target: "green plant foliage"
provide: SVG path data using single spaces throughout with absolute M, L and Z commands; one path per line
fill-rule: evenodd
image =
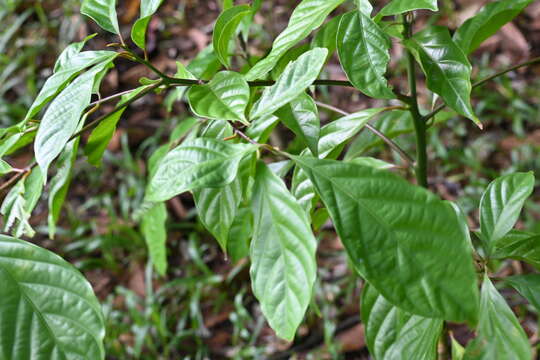
M 341 64 L 351 83 L 358 89 L 368 96 L 383 99 L 391 99 L 395 97 L 393 93 L 389 88 L 386 80 L 384 76 L 390 59 L 389 51 L 391 44 L 390 39 L 370 17 L 359 11 L 354 11 L 344 15 L 340 23 L 337 38 L 338 51 Z
M 61 68 L 48 78 L 27 113 L 23 123 L 25 123 L 39 113 L 42 108 L 61 91 L 65 88 L 65 87 L 78 73 L 87 68 L 96 64 L 105 63 L 114 59 L 118 55 L 114 52 L 108 51 L 85 51 L 69 58 L 66 63 L 62 64 Z
M 276 332 L 278 336 L 288 340 L 292 340 L 310 302 L 312 290 L 316 274 L 316 264 L 315 259 L 316 241 L 312 233 L 307 216 L 280 179 L 269 170 L 263 163 L 259 162 L 257 166 L 257 171 L 253 193 L 252 209 L 254 218 L 254 227 L 250 253 L 252 264 L 250 269 L 253 291 L 261 304 L 262 311 L 271 326 Z
M 254 106 L 250 114 L 251 119 L 262 117 L 273 113 L 299 96 L 315 81 L 321 71 L 327 56 L 329 50 L 322 48 L 315 48 L 301 55 L 297 60 L 290 63 L 273 86 L 266 88 L 258 102 Z
M 481 294 L 480 318 L 478 326 L 478 331 L 481 341 L 481 345 L 475 348 L 472 353 L 468 348 L 465 357 L 473 355 L 480 359 L 513 359 L 528 360 L 532 358 L 531 348 L 527 337 L 515 315 L 509 307 L 504 299 L 493 285 L 489 278 L 485 275 L 482 287 Z
M 308 94 L 303 94 L 280 109 L 275 113 L 281 121 L 301 139 L 304 145 L 308 147 L 313 155 L 317 156 L 318 152 L 318 145 L 320 133 L 320 121 L 317 107 L 313 99 Z
M 365 285 L 362 294 L 361 309 L 362 321 L 365 326 L 366 341 L 371 354 L 376 359 L 382 359 L 386 360 L 399 359 L 433 360 L 437 359 L 437 345 L 442 330 L 443 320 L 432 319 L 410 314 L 394 306 L 381 296 L 373 286 Z
M 118 34 L 120 33 L 117 16 L 116 9 L 116 0 L 83 0 L 81 8 L 81 13 L 91 18 L 103 29 L 112 33 Z
M 277 63 L 282 56 L 290 49 L 300 41 L 307 37 L 315 29 L 322 25 L 328 14 L 341 4 L 345 0 L 302 0 L 292 14 L 287 27 L 276 39 L 273 44 L 272 50 L 267 57 L 260 61 L 250 70 L 246 76 L 247 80 L 254 80 L 264 77 Z
M 407 12 L 416 10 L 425 9 L 430 10 L 435 12 L 439 10 L 438 9 L 437 0 L 392 0 L 379 12 L 378 16 L 388 16 L 406 13 Z
M 502 239 L 496 244 L 496 249 L 491 257 L 498 259 L 512 259 L 524 261 L 540 269 L 540 236 L 538 235 L 513 231 Z
M 443 98 L 446 104 L 451 108 L 460 114 L 472 120 L 476 123 L 481 126 L 479 121 L 472 108 L 470 101 L 470 95 L 472 87 L 470 77 L 472 68 L 466 56 L 460 48 L 453 41 L 447 28 L 437 26 L 433 26 L 419 33 L 415 34 L 413 38 L 405 42 L 406 46 L 416 52 L 418 59 L 427 78 L 427 84 L 428 88 Z
M 537 311 L 540 311 L 540 274 L 529 274 L 525 275 L 518 275 L 509 277 L 505 279 L 505 282 L 509 284 L 519 292 L 522 296 L 528 300 L 531 305 L 535 307 Z
M 45 113 L 36 136 L 35 147 L 36 159 L 45 177 L 50 164 L 62 151 L 72 135 L 75 133 L 79 125 L 79 121 L 84 110 L 89 104 L 95 81 L 97 75 L 109 65 L 112 59 L 107 62 L 97 65 L 87 72 L 74 82 L 65 88 L 51 104 Z
M 225 10 L 218 18 L 214 27 L 213 40 L 213 45 L 216 54 L 222 64 L 229 69 L 230 66 L 230 56 L 231 42 L 237 33 L 238 28 L 244 18 L 252 13 L 251 7 L 247 5 L 238 5 Z
M 146 34 L 148 25 L 151 19 L 153 14 L 157 11 L 163 0 L 141 0 L 140 7 L 140 17 L 133 25 L 131 33 L 131 37 L 134 43 L 140 48 L 144 50 L 146 47 Z
M 478 307 L 475 279 L 468 234 L 464 233 L 459 219 L 451 206 L 425 190 L 414 186 L 391 173 L 355 164 L 301 157 L 293 157 L 295 161 L 308 175 L 329 211 L 337 231 L 356 269 L 365 278 L 393 304 L 414 314 L 454 321 L 476 321 Z M 429 217 L 424 215 L 429 208 Z M 438 298 L 436 294 L 445 294 Z
M 515 173 L 497 179 L 491 183 L 482 197 L 480 208 L 480 225 L 482 237 L 486 247 L 486 250 L 489 254 L 497 242 L 501 239 L 513 228 L 518 218 L 525 201 L 531 194 L 534 188 L 535 178 L 533 173 Z
M 157 169 L 149 184 L 146 197 L 148 201 L 164 201 L 184 192 L 205 188 L 221 187 L 231 183 L 236 176 L 240 162 L 244 156 L 255 150 L 254 145 L 232 144 L 207 138 L 198 138 L 184 143 L 171 151 L 160 161 Z
M 188 93 L 189 102 L 192 110 L 197 116 L 213 119 L 239 121 L 248 124 L 245 115 L 245 111 L 249 101 L 250 93 L 249 87 L 243 76 L 234 72 L 224 71 L 217 74 L 209 84 L 193 86 Z
M 164 203 L 157 203 L 146 212 L 143 216 L 141 224 L 141 229 L 148 247 L 151 260 L 159 274 L 163 276 L 167 270 L 167 265 L 166 246 L 167 234 L 166 230 L 167 212 L 166 207 Z
M 496 33 L 502 27 L 507 23 L 511 21 L 530 4 L 534 0 L 500 0 L 489 3 L 481 9 L 479 13 L 465 22 L 457 31 L 454 36 L 455 43 L 467 54 L 474 52 L 484 41 Z
M 99 303 L 93 293 L 91 286 L 77 270 L 55 254 L 24 241 L 1 235 L 0 240 L 0 276 L 3 290 L 0 299 L 0 316 L 5 325 L 0 338 L 0 347 L 6 359 L 83 359 L 97 360 L 105 358 L 102 342 L 105 334 L 104 322 Z

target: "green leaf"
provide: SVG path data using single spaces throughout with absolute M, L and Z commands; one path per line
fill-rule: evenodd
M 278 124 L 279 118 L 272 114 L 267 114 L 266 116 L 260 117 L 255 119 L 247 129 L 246 134 L 248 136 L 252 139 L 258 142 L 262 143 L 266 143 L 276 125 Z
M 243 157 L 256 149 L 253 145 L 233 144 L 208 138 L 198 138 L 183 143 L 168 153 L 160 162 L 157 170 L 150 182 L 146 195 L 147 201 L 164 201 L 184 192 L 205 188 L 222 187 L 231 183 L 234 179 L 238 171 L 239 164 Z
M 3 175 L 4 175 L 13 171 L 13 169 L 10 164 L 5 161 L 1 159 L 0 160 L 0 176 Z
M 197 190 L 193 192 L 197 210 L 200 219 L 205 227 L 216 239 L 225 253 L 227 250 L 227 241 L 229 238 L 229 233 L 237 214 L 242 198 L 242 188 L 240 180 L 237 178 L 231 184 L 218 188 L 208 188 Z
M 44 184 L 43 177 L 39 168 L 34 168 L 27 177 L 20 180 L 13 186 L 5 198 L 0 208 L 0 212 L 3 216 L 4 223 L 4 227 L 3 231 L 7 233 L 11 230 L 12 234 L 17 237 L 25 235 L 29 237 L 33 237 L 35 232 L 29 223 L 31 214 L 37 203 L 42 193 Z
M 443 98 L 447 105 L 461 115 L 473 120 L 477 125 L 481 127 L 480 121 L 475 115 L 470 102 L 470 96 L 472 87 L 470 78 L 472 68 L 466 56 L 458 45 L 454 43 L 447 28 L 439 26 L 434 26 L 414 35 L 411 39 L 404 42 L 405 45 L 414 52 L 418 54 L 418 58 L 423 70 L 426 75 L 428 88 Z
M 69 64 L 71 59 L 79 54 L 82 49 L 86 43 L 88 41 L 96 36 L 98 34 L 93 34 L 88 36 L 82 41 L 71 44 L 65 48 L 58 58 L 55 64 L 54 71 L 55 73 L 62 70 Z
M 114 134 L 118 122 L 126 109 L 126 107 L 109 115 L 99 123 L 97 127 L 91 132 L 84 150 L 85 155 L 88 157 L 88 162 L 97 167 L 101 165 L 102 158 L 105 151 Z M 117 106 L 120 107 L 138 95 L 148 87 L 146 86 L 142 86 L 123 96 Z
M 443 324 L 443 320 L 432 319 L 410 314 L 388 302 L 374 287 L 366 284 L 362 292 L 361 307 L 362 322 L 365 327 L 365 337 L 370 353 L 375 359 L 394 360 L 404 359 L 417 360 L 437 360 L 437 346 Z
M 497 179 L 490 184 L 482 197 L 480 205 L 480 226 L 482 237 L 485 243 L 486 251 L 490 254 L 492 250 L 499 240 L 503 238 L 514 226 L 519 216 L 525 202 L 534 189 L 535 179 L 533 172 L 527 173 L 517 173 L 504 176 Z
M 48 225 L 49 237 L 53 239 L 56 232 L 56 224 L 60 216 L 61 210 L 65 200 L 71 181 L 74 164 L 76 160 L 80 138 L 78 138 L 68 143 L 68 144 L 59 157 L 57 164 L 58 170 L 54 177 L 51 179 L 48 202 Z
M 481 359 L 505 359 L 528 360 L 532 358 L 531 348 L 527 336 L 516 317 L 504 299 L 493 285 L 488 277 L 485 275 L 482 287 L 481 294 L 480 317 L 478 327 L 478 334 L 483 343 Z
M 534 306 L 536 310 L 540 312 L 540 274 L 528 274 L 526 275 L 518 275 L 505 278 L 504 281 L 508 283 L 520 293 L 524 297 L 528 300 L 530 304 Z
M 75 268 L 55 254 L 22 240 L 0 235 L 0 280 L 2 284 L 2 295 L 0 299 L 0 316 L 3 325 L 0 340 L 1 355 L 6 359 L 82 359 L 97 360 L 105 358 L 103 343 L 105 332 L 104 320 L 99 303 L 95 296 L 89 283 Z
M 317 199 L 316 194 L 316 190 L 307 173 L 300 167 L 296 166 L 294 170 L 293 175 L 291 187 L 291 191 L 297 200 L 299 204 L 306 212 L 309 215 L 314 207 Z M 306 156 L 307 152 L 303 152 L 302 155 Z
M 540 269 L 540 235 L 535 235 L 513 231 L 511 232 L 496 244 L 496 249 L 491 257 L 497 259 L 512 259 L 526 262 L 534 266 L 538 269 Z
M 296 156 L 292 159 L 307 173 L 331 216 L 337 231 L 356 269 L 368 281 L 392 304 L 414 314 L 459 322 L 468 320 L 474 323 L 477 317 L 478 297 L 470 243 L 459 218 L 451 205 L 443 201 L 425 189 L 412 185 L 402 178 L 392 173 L 355 164 Z
M 120 34 L 116 10 L 116 0 L 83 0 L 81 8 L 81 13 L 91 18 L 103 29 L 112 33 L 116 34 Z
M 287 189 L 283 181 L 271 172 L 264 163 L 258 162 L 253 193 L 252 209 L 254 217 L 254 232 L 250 250 L 251 264 L 250 272 L 254 294 L 261 304 L 262 311 L 269 323 L 279 337 L 288 340 L 292 340 L 310 302 L 316 275 L 316 264 L 315 255 L 317 242 L 312 233 L 307 216 Z
M 72 135 L 75 133 L 83 112 L 90 102 L 95 78 L 98 73 L 109 65 L 109 61 L 97 65 L 79 77 L 71 84 L 63 90 L 60 94 L 51 104 L 44 115 L 39 127 L 34 145 L 36 160 L 42 170 L 43 174 L 46 176 L 48 168 L 51 163 L 62 151 Z
M 250 208 L 243 207 L 239 209 L 229 231 L 229 237 L 227 243 L 227 253 L 233 262 L 237 262 L 243 258 L 247 257 L 249 254 L 249 241 L 252 236 L 253 230 L 253 216 Z
M 245 111 L 249 101 L 250 95 L 249 85 L 241 74 L 229 71 L 224 71 L 219 73 L 207 84 L 194 86 L 189 90 L 188 95 L 189 102 L 192 110 L 197 116 L 210 119 L 239 121 L 249 125 L 245 116 Z
M 371 109 L 363 110 L 335 120 L 324 126 L 321 130 L 319 144 L 319 158 L 325 158 L 333 151 L 338 147 L 349 140 L 357 134 L 371 119 L 385 110 L 385 108 L 373 108 Z
M 411 11 L 425 9 L 437 12 L 438 10 L 437 0 L 393 0 L 385 6 L 379 13 L 376 18 L 379 18 L 384 16 L 388 16 L 402 14 Z
M 333 55 L 337 48 L 336 38 L 340 22 L 343 15 L 338 16 L 334 17 L 329 21 L 323 25 L 314 37 L 311 43 L 311 48 L 324 48 L 328 49 L 328 53 L 327 60 Z
M 511 21 L 529 5 L 534 0 L 502 0 L 489 3 L 481 9 L 479 13 L 469 19 L 458 29 L 454 35 L 454 40 L 467 55 L 474 52 L 484 41 L 492 36 L 502 27 L 507 23 Z
M 273 86 L 268 87 L 264 90 L 262 95 L 251 111 L 250 118 L 253 119 L 274 113 L 276 111 L 299 96 L 316 80 L 324 65 L 328 50 L 323 48 L 315 48 L 303 54 L 295 61 L 289 64 Z
M 79 73 L 86 68 L 97 64 L 111 61 L 118 55 L 116 52 L 108 51 L 86 51 L 69 58 L 66 63 L 63 64 L 61 69 L 48 78 L 44 85 L 25 116 L 24 123 L 25 123 L 32 118 L 52 99 L 61 91 L 65 88 L 68 83 Z
M 147 245 L 152 262 L 159 274 L 163 276 L 166 274 L 167 268 L 166 242 L 167 238 L 166 224 L 167 216 L 167 212 L 166 205 L 162 202 L 156 204 L 143 215 L 141 226 L 141 230 Z
M 323 24 L 326 18 L 335 8 L 341 4 L 344 0 L 302 0 L 292 14 L 287 27 L 275 40 L 271 51 L 267 57 L 257 63 L 246 75 L 246 79 L 250 81 L 264 77 L 276 64 L 285 53 L 299 42 L 304 39 L 314 30 Z
M 451 348 L 452 360 L 463 360 L 465 353 L 465 349 L 452 335 L 451 338 Z
M 393 99 L 395 96 L 389 87 L 387 81 L 384 76 L 386 72 L 390 59 L 389 51 L 391 44 L 390 39 L 370 17 L 359 11 L 352 11 L 343 16 L 339 26 L 337 37 L 337 47 L 341 65 L 348 78 L 355 87 L 365 94 L 371 97 L 383 99 Z
M 373 7 L 370 2 L 369 0 L 355 0 L 355 3 L 359 11 L 369 17 L 371 17 L 371 13 L 373 12 Z
M 230 67 L 230 48 L 231 42 L 237 34 L 237 31 L 240 24 L 246 16 L 251 14 L 251 7 L 248 5 L 238 5 L 224 11 L 218 18 L 214 27 L 213 38 L 213 45 L 217 56 L 223 65 L 228 68 Z
M 358 164 L 364 166 L 366 166 L 381 170 L 386 170 L 391 169 L 395 167 L 394 165 L 378 159 L 370 157 L 360 157 L 350 160 L 349 162 Z
M 318 144 L 320 132 L 320 123 L 318 109 L 312 97 L 304 93 L 280 109 L 275 113 L 282 122 L 299 137 L 304 144 L 309 147 L 313 155 L 317 156 L 318 152 Z
M 131 33 L 131 37 L 134 43 L 141 49 L 145 50 L 146 46 L 146 34 L 148 25 L 151 19 L 153 14 L 157 11 L 163 0 L 142 0 L 140 5 L 141 11 L 140 17 L 134 24 Z

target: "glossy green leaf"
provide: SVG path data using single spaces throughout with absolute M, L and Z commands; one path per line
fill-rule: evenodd
M 338 16 L 334 17 L 329 21 L 323 25 L 314 37 L 311 43 L 311 48 L 315 48 L 317 47 L 322 48 L 326 48 L 328 51 L 327 60 L 333 55 L 337 48 L 336 38 L 340 22 L 343 15 Z
M 10 164 L 5 161 L 1 159 L 0 160 L 0 176 L 11 172 L 13 169 Z
M 233 144 L 208 138 L 198 138 L 193 140 L 183 142 L 182 144 L 168 153 L 160 162 L 157 170 L 151 180 L 147 190 L 146 197 L 147 201 L 164 201 L 184 192 L 205 188 L 222 187 L 231 183 L 234 179 L 238 171 L 239 164 L 243 157 L 256 149 L 253 145 Z
M 237 33 L 239 25 L 245 17 L 251 14 L 251 7 L 248 5 L 238 5 L 225 10 L 218 18 L 214 27 L 213 38 L 213 45 L 217 56 L 223 65 L 228 68 L 230 67 L 230 45 Z
M 438 319 L 432 319 L 410 314 L 396 307 L 390 303 L 372 286 L 366 284 L 362 292 L 362 298 L 360 307 L 362 319 L 365 329 L 365 336 L 368 347 L 373 358 L 379 360 L 398 360 L 402 359 L 413 360 L 437 360 L 437 344 L 442 331 L 443 321 Z
M 266 143 L 269 139 L 270 135 L 278 123 L 280 118 L 272 114 L 268 114 L 268 115 L 261 117 L 255 119 L 247 129 L 246 134 L 248 136 L 252 139 L 258 142 L 262 143 Z
M 343 16 L 339 26 L 337 37 L 337 45 L 340 62 L 343 69 L 351 83 L 359 90 L 365 94 L 371 97 L 383 99 L 391 99 L 396 97 L 389 87 L 385 75 L 390 59 L 389 51 L 391 44 L 390 39 L 370 17 L 359 11 L 354 11 L 348 13 Z
M 104 320 L 99 303 L 86 279 L 71 265 L 53 253 L 22 240 L 0 235 L 0 279 L 2 286 L 0 301 L 0 319 L 2 319 L 2 331 L 0 335 L 0 347 L 3 359 L 77 359 L 100 360 L 105 358 L 103 343 L 105 332 Z
M 482 237 L 485 243 L 486 250 L 489 254 L 498 241 L 504 237 L 514 226 L 523 207 L 524 203 L 531 194 L 534 188 L 535 180 L 534 173 L 517 173 L 504 176 L 497 179 L 490 184 L 482 197 L 480 205 L 480 226 Z
M 304 93 L 280 109 L 275 113 L 281 121 L 301 139 L 302 143 L 309 147 L 312 153 L 317 157 L 318 151 L 318 144 L 320 133 L 320 123 L 318 109 L 312 97 Z
M 503 297 L 499 293 L 487 276 L 485 276 L 482 287 L 481 294 L 480 317 L 478 327 L 478 334 L 481 341 L 481 354 L 480 359 L 501 360 L 505 359 L 528 360 L 532 359 L 532 353 L 528 338 L 515 315 L 510 308 Z
M 167 211 L 165 203 L 161 202 L 156 204 L 146 212 L 143 216 L 141 224 L 141 230 L 148 248 L 150 257 L 158 273 L 163 276 L 166 274 L 167 268 L 167 260 L 166 247 L 167 233 L 166 229 Z
M 227 253 L 233 262 L 237 262 L 243 258 L 247 257 L 249 254 L 249 245 L 253 230 L 253 215 L 251 209 L 246 207 L 243 207 L 239 209 L 229 231 L 229 237 L 227 243 Z
M 384 108 L 373 108 L 371 109 L 363 110 L 338 119 L 329 123 L 322 128 L 321 131 L 319 143 L 319 157 L 324 158 L 326 157 L 339 146 L 354 137 L 359 131 L 363 129 L 365 125 L 377 115 L 384 111 Z
M 391 169 L 395 167 L 394 165 L 382 160 L 370 157 L 359 157 L 354 159 L 350 160 L 351 163 L 355 163 L 364 166 L 366 166 L 381 170 L 386 170 Z
M 359 11 L 369 17 L 371 17 L 371 15 L 373 11 L 373 7 L 369 0 L 354 0 L 357 7 Z
M 530 4 L 534 0 L 499 0 L 487 4 L 473 17 L 469 19 L 459 27 L 454 36 L 454 40 L 467 55 L 476 50 L 483 42 L 494 34 L 507 23 L 511 21 Z
M 44 85 L 25 116 L 24 122 L 25 122 L 32 118 L 52 99 L 61 91 L 65 88 L 68 83 L 79 73 L 83 70 L 93 65 L 106 62 L 111 61 L 117 56 L 117 52 L 107 51 L 86 51 L 80 53 L 75 56 L 71 57 L 63 64 L 61 69 L 48 78 Z
M 414 314 L 459 322 L 468 320 L 474 323 L 477 317 L 478 297 L 470 243 L 459 218 L 451 205 L 443 201 L 425 189 L 415 186 L 393 173 L 355 164 L 304 157 L 292 157 L 308 175 L 329 212 L 339 235 L 356 269 L 368 281 L 392 304 Z
M 540 312 L 540 274 L 527 274 L 525 275 L 518 275 L 505 278 L 504 281 L 511 285 L 514 288 L 524 297 L 528 300 L 530 304 L 534 306 L 536 310 Z
M 248 124 L 245 115 L 245 111 L 249 101 L 250 95 L 249 85 L 241 74 L 228 71 L 219 72 L 208 84 L 194 86 L 189 90 L 188 95 L 189 102 L 192 110 L 197 116 L 212 119 L 238 121 Z
M 3 231 L 6 233 L 11 232 L 14 236 L 19 237 L 25 235 L 29 237 L 33 237 L 35 232 L 29 223 L 31 214 L 37 203 L 42 193 L 44 185 L 43 177 L 40 169 L 35 167 L 27 177 L 20 180 L 13 186 L 6 196 L 0 208 L 0 212 L 3 216 L 3 220 L 4 226 Z
M 120 34 L 116 10 L 116 0 L 83 0 L 81 8 L 81 13 L 91 18 L 103 29 L 112 33 L 116 34 Z
M 201 221 L 205 227 L 216 239 L 220 245 L 223 251 L 227 252 L 227 242 L 229 238 L 229 232 L 236 217 L 239 206 L 242 199 L 242 187 L 239 179 L 235 179 L 231 184 L 218 188 L 208 188 L 197 190 L 193 192 L 198 214 Z
M 250 272 L 254 294 L 261 304 L 262 311 L 269 323 L 279 337 L 288 340 L 292 340 L 310 302 L 316 275 L 316 266 L 315 253 L 317 244 L 310 227 L 308 219 L 304 211 L 287 189 L 283 181 L 271 172 L 264 163 L 258 162 L 253 193 L 252 209 L 254 217 L 254 232 L 250 250 L 251 264 Z
M 388 16 L 394 15 L 401 14 L 411 11 L 425 9 L 430 10 L 435 12 L 439 10 L 438 9 L 437 0 L 392 0 L 380 11 L 377 17 Z
M 114 134 L 118 122 L 126 109 L 124 108 L 109 115 L 99 123 L 97 127 L 91 132 L 84 150 L 85 155 L 88 157 L 88 162 L 98 168 L 101 164 L 102 158 L 105 151 Z M 117 107 L 121 106 L 138 95 L 148 87 L 146 86 L 142 86 L 123 96 L 117 106 Z
M 134 43 L 140 48 L 144 50 L 146 47 L 146 34 L 148 25 L 151 19 L 153 14 L 157 11 L 163 0 L 141 0 L 140 6 L 141 12 L 140 17 L 134 24 L 131 33 L 131 37 Z
M 250 118 L 253 119 L 274 113 L 276 111 L 302 94 L 317 78 L 322 69 L 329 50 L 322 48 L 315 48 L 303 54 L 295 61 L 289 64 L 273 86 L 268 87 L 264 90 L 262 95 L 251 111 Z
M 93 34 L 88 36 L 80 42 L 78 42 L 71 44 L 64 49 L 58 58 L 55 64 L 54 71 L 55 73 L 62 70 L 70 63 L 70 59 L 78 55 L 88 40 L 93 38 L 98 34 Z
M 250 81 L 264 77 L 276 65 L 279 60 L 285 53 L 299 42 L 304 39 L 314 30 L 323 24 L 327 16 L 345 0 L 302 0 L 292 14 L 287 27 L 275 40 L 271 51 L 267 57 L 257 63 L 246 75 L 246 79 Z
M 451 351 L 452 359 L 450 360 L 463 360 L 465 353 L 465 349 L 452 335 L 451 337 Z
M 36 160 L 45 176 L 51 163 L 62 151 L 72 135 L 75 133 L 85 108 L 89 105 L 96 75 L 110 64 L 107 62 L 97 65 L 82 75 L 62 91 L 59 95 L 51 104 L 44 115 L 39 127 L 34 145 Z
M 446 104 L 458 113 L 472 120 L 480 126 L 481 125 L 472 108 L 470 100 L 470 96 L 472 87 L 470 78 L 472 68 L 466 56 L 458 45 L 454 43 L 447 28 L 439 26 L 434 26 L 414 35 L 413 38 L 404 42 L 406 46 L 416 52 L 419 60 L 427 79 L 427 85 L 430 90 L 442 97 Z
M 491 257 L 498 259 L 513 259 L 526 262 L 534 266 L 538 269 L 540 269 L 540 235 L 531 234 L 512 231 L 512 232 L 503 238 L 496 244 L 496 248 Z
M 50 185 L 48 201 L 48 227 L 49 237 L 53 239 L 56 232 L 56 224 L 60 216 L 61 210 L 65 200 L 71 181 L 74 163 L 76 161 L 80 138 L 78 138 L 68 143 L 66 147 L 60 155 L 57 162 L 58 171 L 51 180 Z

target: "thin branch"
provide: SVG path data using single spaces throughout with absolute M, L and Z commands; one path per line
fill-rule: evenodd
M 182 79 L 177 78 L 167 77 L 166 80 L 167 84 L 179 86 L 183 86 L 202 85 L 206 84 L 210 81 L 206 80 Z M 313 85 L 322 86 L 333 86 L 350 87 L 354 87 L 349 81 L 335 80 L 315 80 Z M 270 80 L 260 80 L 256 81 L 249 81 L 248 83 L 250 87 L 265 87 L 274 85 L 276 81 Z
M 494 79 L 501 76 L 518 69 L 532 65 L 540 62 L 540 57 L 537 57 L 524 62 L 508 68 L 498 72 L 494 74 L 476 82 L 472 86 L 473 89 L 477 88 Z M 423 117 L 424 120 L 427 121 L 435 116 L 447 106 L 443 103 L 438 106 L 432 111 L 428 114 Z
M 123 96 L 131 93 L 138 89 L 130 89 L 110 96 L 96 101 L 89 104 L 89 107 L 92 107 L 96 105 L 105 103 L 116 99 Z
M 409 166 L 414 165 L 414 159 L 408 154 L 396 143 L 389 138 L 377 129 L 368 123 L 364 126 L 371 132 L 378 137 L 383 141 L 393 150 L 400 155 L 400 156 L 405 162 Z M 351 114 L 343 110 L 331 105 L 316 101 L 316 103 L 318 106 L 340 114 L 344 116 L 352 115 Z M 386 111 L 400 109 L 405 109 L 402 107 L 398 106 L 396 107 L 389 107 L 385 109 Z

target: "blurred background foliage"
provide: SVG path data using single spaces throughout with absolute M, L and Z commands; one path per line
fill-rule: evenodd
M 77 163 L 73 181 L 55 240 L 48 239 L 46 230 L 47 208 L 45 203 L 39 205 L 31 222 L 39 231 L 34 241 L 63 255 L 87 276 L 101 301 L 107 321 L 106 349 L 110 359 L 368 359 L 359 312 L 360 279 L 350 272 L 342 245 L 328 222 L 320 223 L 318 257 L 319 273 L 312 304 L 294 343 L 286 343 L 276 338 L 265 322 L 251 292 L 247 260 L 234 262 L 223 255 L 217 244 L 198 221 L 191 196 L 185 195 L 169 201 L 168 246 L 169 271 L 165 277 L 157 277 L 149 263 L 144 240 L 134 219 L 142 200 L 148 158 L 158 146 L 164 143 L 176 127 L 191 116 L 184 103 L 167 103 L 167 94 L 154 94 L 138 101 L 126 111 L 100 168 L 94 168 L 81 156 Z M 536 67 L 509 74 L 475 91 L 473 104 L 486 129 L 482 132 L 470 122 L 448 111 L 440 113 L 430 131 L 430 187 L 444 198 L 457 202 L 465 212 L 472 228 L 478 227 L 476 210 L 483 190 L 493 178 L 506 173 L 532 170 L 540 174 L 540 68 Z M 65 46 L 99 30 L 97 26 L 79 15 L 80 0 L 0 0 L 0 126 L 7 127 L 21 119 L 46 78 L 50 75 L 57 56 Z M 216 0 L 166 0 L 149 26 L 148 47 L 150 60 L 162 71 L 174 73 L 177 61 L 188 62 L 209 43 L 214 22 L 222 5 Z M 475 79 L 490 75 L 497 70 L 540 54 L 540 5 L 537 1 L 474 54 Z M 261 56 L 284 26 L 297 0 L 266 1 L 255 20 L 249 52 Z M 477 0 L 439 1 L 443 11 L 433 18 L 427 13 L 419 13 L 419 26 L 431 23 L 446 25 L 453 29 L 477 11 L 484 1 Z M 104 80 L 102 97 L 136 87 L 140 77 L 151 76 L 145 67 L 118 60 L 115 70 Z M 406 151 L 414 152 L 414 142 L 408 117 L 396 110 L 379 118 L 372 124 L 393 137 Z M 319 100 L 351 112 L 381 104 L 349 89 L 328 88 L 319 93 Z M 392 162 L 397 159 L 377 139 L 363 131 L 346 151 L 346 157 L 373 156 Z M 503 290 L 534 343 L 538 341 L 538 319 L 534 309 L 518 300 L 510 290 Z M 540 193 L 529 200 L 518 227 L 540 233 Z M 138 15 L 138 0 L 120 0 L 118 10 L 125 38 L 129 38 L 130 26 Z M 405 88 L 404 67 L 400 60 L 401 48 L 393 48 L 392 85 Z M 285 129 L 278 127 L 270 142 L 293 153 L 299 147 Z M 118 41 L 107 34 L 101 34 L 89 43 L 91 49 L 104 49 L 108 42 Z M 23 166 L 32 155 L 28 147 L 11 156 L 13 164 Z M 345 79 L 335 59 L 325 69 L 327 78 Z M 471 336 L 465 328 L 457 326 L 451 330 L 462 345 Z M 516 261 L 503 268 L 508 274 L 523 272 L 525 265 Z M 428 111 L 433 99 L 426 93 L 422 93 L 422 106 Z M 336 119 L 335 114 L 321 110 L 323 123 Z M 385 1 L 372 1 L 377 8 Z

